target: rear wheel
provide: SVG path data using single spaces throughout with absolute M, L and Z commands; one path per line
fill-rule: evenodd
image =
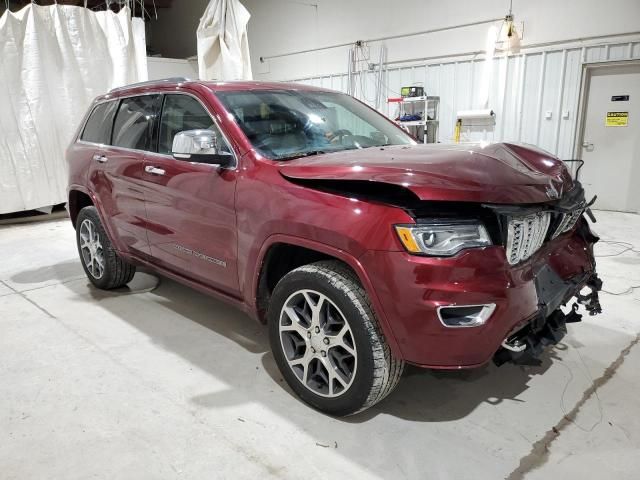
M 405 363 L 393 356 L 380 329 L 367 296 L 354 273 L 338 261 L 322 261 L 295 269 L 282 278 L 274 290 L 269 307 L 268 317 L 271 348 L 279 368 L 290 387 L 307 403 L 320 410 L 333 415 L 349 415 L 370 407 L 384 398 L 396 387 Z
M 108 238 L 102 225 L 96 207 L 90 206 L 84 208 L 79 212 L 76 222 L 76 238 L 80 259 L 86 274 L 90 281 L 97 287 L 103 289 L 112 289 L 122 287 L 131 281 L 135 274 L 136 268 L 119 257 Z

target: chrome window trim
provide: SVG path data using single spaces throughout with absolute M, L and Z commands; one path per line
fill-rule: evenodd
M 200 98 L 190 92 L 180 91 L 153 90 L 151 91 L 129 95 L 124 95 L 112 98 L 106 98 L 94 103 L 89 113 L 86 117 L 78 134 L 74 143 L 96 146 L 102 148 L 115 148 L 130 152 L 156 155 L 182 162 L 182 160 L 177 160 L 171 155 L 163 154 L 146 150 L 133 149 L 111 145 L 99 144 L 79 139 L 82 133 L 91 114 L 99 104 L 114 101 L 119 102 L 124 99 L 150 95 L 186 95 L 190 96 L 199 102 L 211 119 L 213 123 L 219 131 L 230 149 L 234 160 L 234 164 L 228 167 L 222 167 L 226 170 L 236 170 L 239 165 L 238 156 L 233 144 L 229 139 L 217 120 L 215 116 L 208 107 L 202 102 Z M 192 164 L 205 165 L 209 164 L 197 162 L 187 162 Z M 160 113 L 162 116 L 162 107 Z M 118 112 L 116 110 L 116 117 Z

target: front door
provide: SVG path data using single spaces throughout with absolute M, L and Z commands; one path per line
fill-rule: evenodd
M 584 162 L 579 177 L 589 195 L 598 195 L 595 209 L 635 212 L 640 212 L 640 166 L 640 64 L 619 65 L 592 68 L 588 80 L 588 93 L 581 149 Z
M 147 153 L 144 164 L 145 196 L 147 219 L 147 232 L 152 256 L 161 266 L 194 280 L 232 295 L 238 295 L 236 218 L 235 211 L 235 194 L 237 173 L 235 168 L 221 169 L 212 165 L 176 159 L 171 155 L 173 138 L 180 131 L 203 129 L 214 130 L 218 135 L 218 145 L 232 154 L 211 116 L 199 100 L 187 94 L 166 94 L 164 101 L 158 135 L 157 153 Z

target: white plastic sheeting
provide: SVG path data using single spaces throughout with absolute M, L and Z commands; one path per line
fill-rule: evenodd
M 247 30 L 247 25 L 250 18 L 250 14 L 239 0 L 211 0 L 208 5 L 197 29 L 197 44 L 199 71 L 199 79 L 204 80 L 252 80 L 252 75 Z
M 110 11 L 94 12 L 81 7 L 54 5 L 45 7 L 32 4 L 14 13 L 7 11 L 0 18 L 0 214 L 32 209 L 66 202 L 67 166 L 64 153 L 77 127 L 93 98 L 115 87 L 143 80 L 147 77 L 145 33 L 143 20 L 137 18 L 131 19 L 130 11 L 125 8 L 117 14 Z

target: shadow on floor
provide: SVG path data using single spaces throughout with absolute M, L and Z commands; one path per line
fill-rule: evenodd
M 133 293 L 124 289 L 120 292 L 106 292 L 98 290 L 83 281 L 72 282 L 66 285 L 85 301 L 100 301 L 102 306 L 148 336 L 151 341 L 180 356 L 198 368 L 227 383 L 231 389 L 192 398 L 194 403 L 207 408 L 216 408 L 248 402 L 261 402 L 286 417 L 292 418 L 291 405 L 274 402 L 272 392 L 280 387 L 290 394 L 292 402 L 301 402 L 284 381 L 269 350 L 267 329 L 233 307 L 168 279 L 163 278 L 149 301 L 159 304 L 177 315 L 131 314 L 130 307 L 121 302 L 102 302 L 122 294 Z M 398 387 L 391 395 L 374 407 L 360 414 L 337 420 L 350 423 L 360 423 L 382 414 L 419 422 L 444 422 L 463 418 L 483 403 L 497 405 L 504 401 L 521 401 L 516 398 L 528 388 L 528 383 L 532 377 L 544 373 L 556 359 L 552 349 L 542 357 L 542 364 L 538 367 L 506 365 L 499 368 L 492 365 L 473 370 L 435 371 L 408 366 Z M 258 388 L 247 374 L 249 368 L 257 368 L 255 354 L 258 362 L 274 382 L 266 388 Z M 244 349 L 231 351 L 226 343 L 226 351 L 220 351 L 220 336 L 230 340 Z M 556 348 L 565 348 L 561 343 Z
M 32 284 L 43 283 L 52 281 L 61 282 L 84 276 L 84 272 L 80 260 L 75 260 L 66 262 L 54 264 L 29 270 L 25 270 L 13 275 L 11 278 L 12 281 L 19 284 Z
M 527 389 L 529 380 L 534 376 L 542 374 L 550 367 L 555 356 L 551 350 L 544 355 L 540 366 L 526 366 L 506 365 L 499 367 L 489 364 L 479 368 L 466 370 L 427 370 L 407 364 L 400 382 L 397 387 L 387 398 L 365 411 L 356 415 L 339 419 L 348 423 L 363 423 L 381 413 L 412 421 L 423 422 L 445 422 L 464 418 L 482 403 L 497 405 L 506 400 L 521 402 L 516 397 Z M 270 352 L 262 358 L 265 371 L 295 399 L 301 401 L 284 381 Z M 561 343 L 555 348 L 565 348 Z

